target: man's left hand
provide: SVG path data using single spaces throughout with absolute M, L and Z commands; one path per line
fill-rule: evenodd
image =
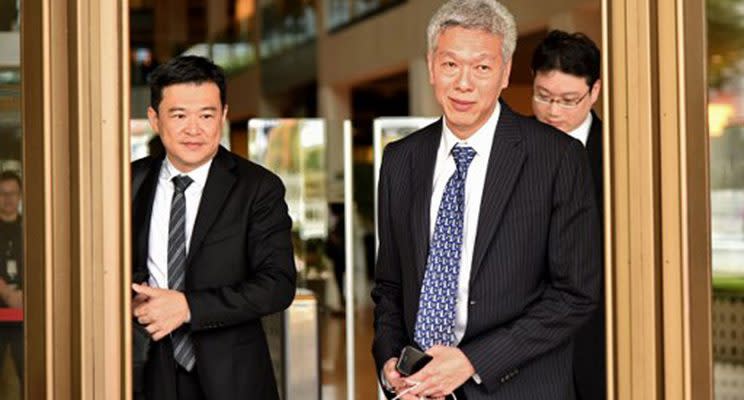
M 143 325 L 150 334 L 153 340 L 157 341 L 166 336 L 186 322 L 190 314 L 188 304 L 183 293 L 179 291 L 149 287 L 145 285 L 133 284 L 132 287 L 135 292 L 142 295 L 147 296 L 147 301 L 139 303 L 133 310 L 133 315 L 139 323 Z
M 450 394 L 463 384 L 475 374 L 475 369 L 469 360 L 459 348 L 442 346 L 434 346 L 425 352 L 434 358 L 427 365 L 418 372 L 406 379 L 409 383 L 420 382 L 418 386 L 410 392 L 416 395 L 431 398 L 441 398 Z

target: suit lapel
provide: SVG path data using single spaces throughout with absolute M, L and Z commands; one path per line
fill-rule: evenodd
M 592 121 L 587 142 L 586 148 L 590 162 L 591 171 L 594 179 L 595 191 L 599 205 L 601 211 L 602 209 L 602 178 L 603 158 L 602 151 L 602 122 L 592 110 Z
M 442 131 L 442 118 L 439 121 L 429 126 L 426 131 L 422 133 L 422 143 L 419 149 L 414 150 L 412 157 L 413 207 L 411 226 L 413 235 L 414 259 L 418 274 L 419 284 L 423 280 L 428 252 L 430 232 L 430 212 L 433 178 L 438 148 L 440 143 Z
M 601 160 L 602 144 L 602 123 L 592 110 L 592 122 L 590 128 L 589 135 L 588 135 L 586 148 L 592 162 L 592 168 L 601 167 L 601 165 L 595 165 L 596 161 Z
M 223 204 L 231 191 L 236 179 L 231 169 L 235 166 L 235 161 L 231 159 L 228 151 L 220 146 L 211 166 L 202 195 L 194 226 L 190 243 L 189 252 L 186 263 L 189 267 L 193 256 L 197 253 L 207 233 L 210 229 L 223 208 Z
M 142 271 L 147 272 L 147 268 L 146 264 L 147 260 L 150 223 L 153 203 L 163 158 L 158 158 L 152 160 L 145 170 L 135 172 L 139 174 L 145 174 L 141 184 L 136 188 L 136 193 L 133 193 L 133 206 L 132 215 L 134 238 L 133 248 L 135 249 L 133 272 Z M 133 181 L 142 179 L 139 177 L 133 177 Z
M 474 249 L 470 280 L 471 285 L 476 277 L 486 252 L 499 225 L 509 199 L 520 174 L 526 156 L 520 145 L 522 139 L 516 115 L 502 102 L 502 107 L 492 146 L 487 169 L 479 215 L 476 239 Z

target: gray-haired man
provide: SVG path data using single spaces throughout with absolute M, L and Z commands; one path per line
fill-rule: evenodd
M 458 399 L 573 399 L 571 336 L 596 306 L 601 271 L 599 219 L 587 157 L 581 143 L 537 121 L 515 114 L 498 97 L 507 84 L 516 40 L 516 25 L 510 12 L 495 0 L 451 0 L 442 6 L 428 25 L 428 68 L 435 95 L 445 114 L 441 120 L 386 148 L 381 169 L 379 193 L 379 228 L 380 244 L 373 296 L 376 305 L 373 353 L 388 395 L 410 389 L 402 399 L 441 398 L 455 393 Z M 400 376 L 395 367 L 400 351 L 409 345 L 423 349 L 434 358 L 423 369 L 408 377 Z

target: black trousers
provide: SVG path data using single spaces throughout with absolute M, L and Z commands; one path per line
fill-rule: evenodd
M 19 378 L 19 382 L 21 386 L 23 385 L 24 375 L 24 366 L 23 327 L 19 323 L 18 325 L 8 325 L 0 326 L 0 362 L 5 355 L 6 349 L 10 349 L 12 359 Z
M 168 337 L 157 342 L 153 342 L 151 346 L 148 360 L 145 366 L 145 381 L 144 400 L 207 400 L 199 380 L 199 374 L 196 365 L 191 371 L 187 371 L 177 364 L 173 357 L 173 349 L 171 341 Z

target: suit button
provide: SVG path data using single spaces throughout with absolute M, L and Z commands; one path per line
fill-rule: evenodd
M 469 300 L 469 305 L 476 305 L 477 302 L 473 300 L 471 300 L 470 302 Z

